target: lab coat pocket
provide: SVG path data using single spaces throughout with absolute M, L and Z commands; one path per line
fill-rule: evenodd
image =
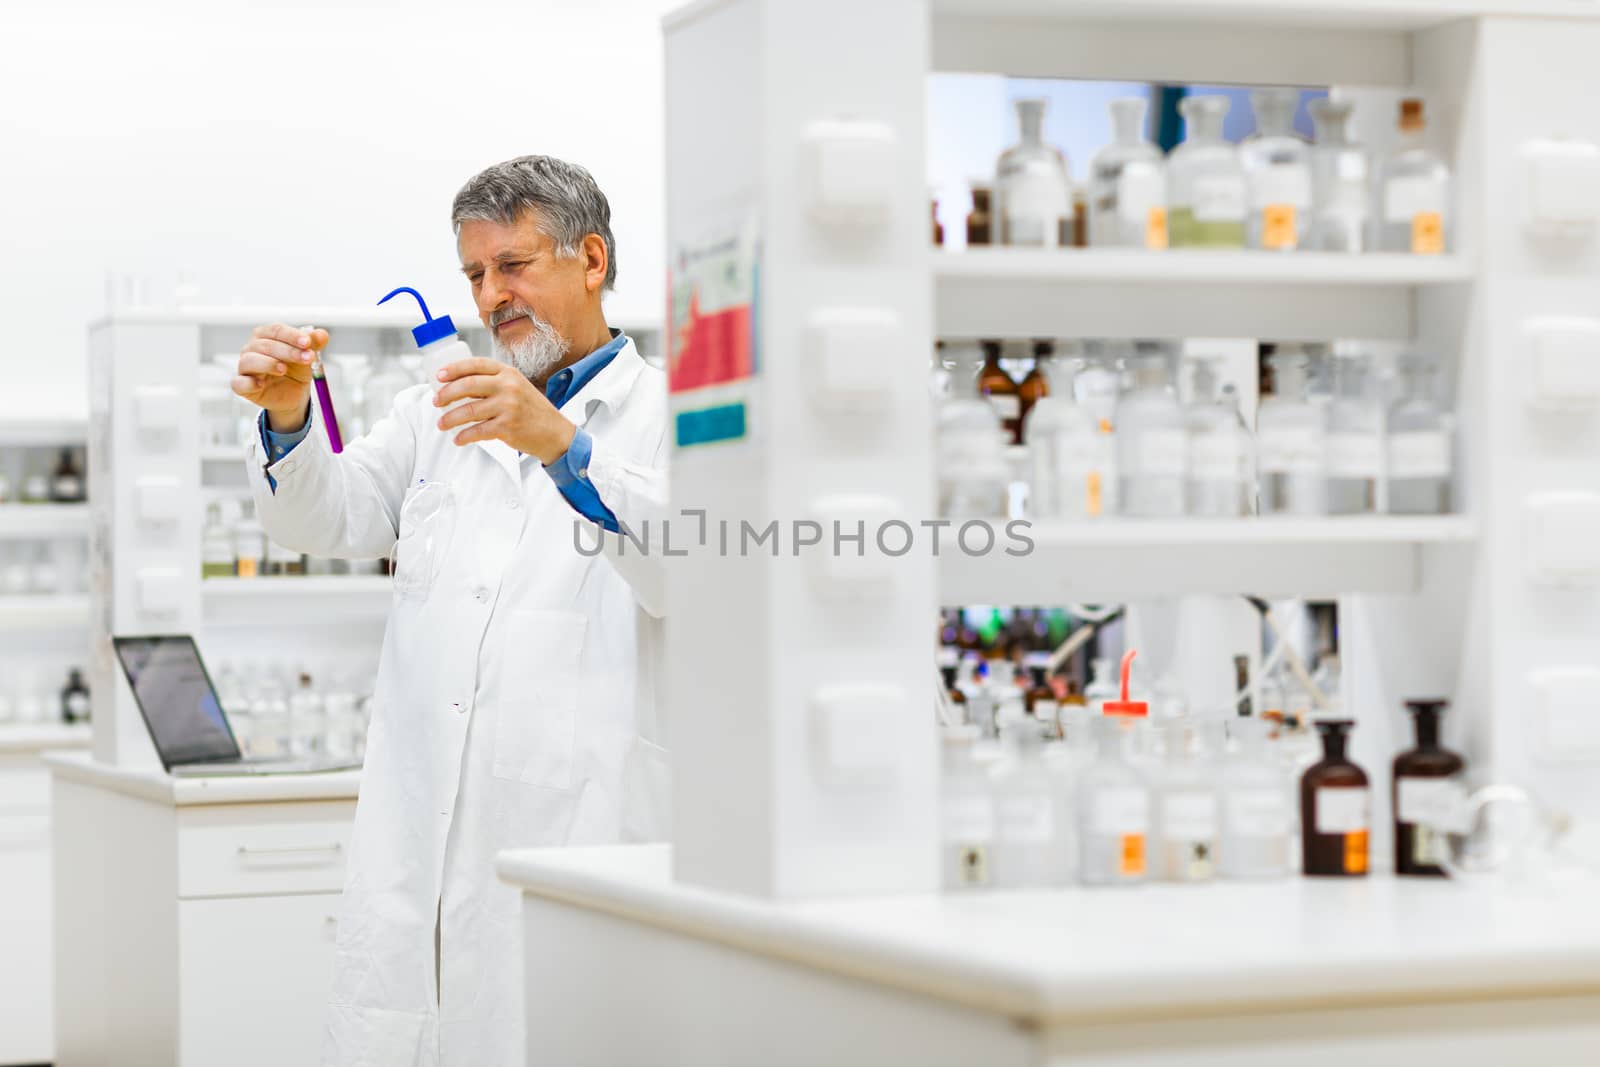
M 400 513 L 399 536 L 391 556 L 391 567 L 395 592 L 402 599 L 425 600 L 442 565 L 454 527 L 456 512 L 454 493 L 446 483 L 428 482 L 407 490 Z
M 621 835 L 624 842 L 658 842 L 669 840 L 671 824 L 671 768 L 668 750 L 637 735 L 628 752 L 623 775 L 623 801 L 621 817 Z
M 492 768 L 494 776 L 552 789 L 569 789 L 573 785 L 576 727 L 587 617 L 576 612 L 547 610 L 521 610 L 511 613 L 501 659 L 502 685 L 497 704 L 497 734 Z

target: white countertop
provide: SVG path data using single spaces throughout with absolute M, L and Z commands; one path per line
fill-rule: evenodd
M 253 775 L 201 778 L 175 778 L 158 769 L 131 769 L 99 763 L 89 753 L 46 754 L 44 761 L 54 774 L 64 779 L 119 792 L 151 801 L 178 806 L 218 804 L 356 799 L 359 791 L 360 770 L 351 770 L 309 774 Z
M 87 724 L 68 725 L 59 723 L 23 724 L 7 723 L 0 726 L 0 753 L 23 753 L 40 752 L 53 749 L 73 749 L 86 748 L 92 743 L 92 728 Z
M 1493 994 L 1600 991 L 1600 922 L 1595 881 L 1584 876 L 1520 889 L 1422 879 L 1316 880 L 998 892 L 778 902 L 679 885 L 671 880 L 669 845 L 503 852 L 497 865 L 504 880 L 540 897 L 850 976 L 1021 1018 L 1044 1021 L 1243 1011 L 1473 998 Z

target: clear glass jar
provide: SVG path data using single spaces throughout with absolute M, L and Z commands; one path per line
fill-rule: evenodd
M 1029 888 L 1064 885 L 1070 870 L 1056 819 L 1057 807 L 1055 783 L 1044 761 L 1045 738 L 1041 724 L 1030 717 L 1008 723 L 1001 738 L 1009 754 L 992 768 L 996 810 L 996 837 L 992 855 L 992 880 L 996 888 Z
M 1260 508 L 1263 515 L 1321 516 L 1327 514 L 1326 431 L 1324 412 L 1307 397 L 1306 358 L 1297 346 L 1283 345 L 1268 361 L 1274 379 L 1274 392 L 1262 401 L 1257 412 L 1257 438 Z
M 1290 252 L 1304 245 L 1312 217 L 1312 180 L 1310 146 L 1294 129 L 1294 118 L 1299 102 L 1299 89 L 1267 88 L 1253 91 L 1250 96 L 1257 129 L 1239 144 L 1239 156 L 1246 175 L 1249 197 L 1247 241 L 1250 248 Z
M 1209 882 L 1215 874 L 1220 844 L 1220 814 L 1214 772 L 1208 764 L 1194 723 L 1180 720 L 1167 723 L 1163 729 L 1165 745 L 1164 759 L 1153 780 L 1154 838 L 1154 874 L 1162 880 L 1182 882 Z
M 1067 160 L 1058 149 L 1043 142 L 1042 129 L 1046 101 L 1042 99 L 1018 99 L 1015 103 L 1019 125 L 1019 142 L 1002 153 L 997 162 L 995 196 L 1001 244 L 1043 247 L 1067 247 L 1072 245 L 1072 195 Z
M 1249 432 L 1239 412 L 1236 396 L 1230 389 L 1219 393 L 1214 361 L 1203 359 L 1196 361 L 1193 383 L 1193 401 L 1185 410 L 1188 434 L 1189 465 L 1187 510 L 1190 515 L 1208 517 L 1238 517 L 1249 513 L 1251 504 L 1250 456 L 1253 450 Z
M 1291 868 L 1293 822 L 1288 775 L 1282 760 L 1269 749 L 1272 724 L 1258 717 L 1239 717 L 1229 720 L 1228 730 L 1236 748 L 1222 763 L 1219 774 L 1222 823 L 1220 866 L 1223 876 L 1232 879 L 1268 879 L 1286 876 Z
M 1132 387 L 1119 398 L 1116 449 L 1121 515 L 1151 518 L 1176 517 L 1184 515 L 1188 466 L 1188 439 L 1184 413 L 1172 384 L 1170 357 L 1157 346 L 1142 346 L 1132 362 Z
M 1096 722 L 1097 758 L 1082 771 L 1078 788 L 1080 880 L 1086 885 L 1136 884 L 1146 880 L 1149 861 L 1147 851 L 1152 819 L 1150 790 L 1142 772 L 1134 764 L 1135 753 L 1140 749 L 1139 734 L 1146 724 L 1140 719 L 1122 715 L 1102 716 Z
M 1426 146 L 1426 127 L 1421 99 L 1407 99 L 1400 102 L 1399 137 L 1391 153 L 1384 159 L 1379 172 L 1375 246 L 1382 251 L 1439 254 L 1449 249 L 1452 224 L 1450 206 L 1452 180 L 1449 166 Z
M 1006 515 L 1010 477 L 1005 448 L 1010 440 L 994 407 L 977 392 L 977 371 L 983 357 L 976 345 L 967 343 L 952 347 L 951 355 L 958 365 L 953 379 L 964 391 L 939 406 L 935 442 L 936 467 L 938 474 L 940 516 L 950 518 L 997 518 Z
M 1371 386 L 1370 359 L 1365 352 L 1342 345 L 1335 349 L 1332 359 L 1334 390 L 1328 409 L 1327 451 L 1328 509 L 1332 515 L 1371 514 L 1377 509 L 1379 484 L 1383 462 L 1383 413 Z
M 1449 418 L 1441 411 L 1436 398 L 1436 363 L 1421 355 L 1409 355 L 1400 360 L 1402 392 L 1388 412 L 1388 512 L 1411 515 L 1444 514 L 1450 510 L 1450 486 L 1453 469 Z
M 1140 98 L 1118 98 L 1109 103 L 1115 139 L 1093 157 L 1090 167 L 1088 242 L 1093 247 L 1164 248 L 1168 245 L 1166 219 L 1167 188 L 1164 158 L 1159 148 L 1144 138 L 1147 101 Z
M 1353 109 L 1351 102 L 1320 98 L 1307 105 L 1316 129 L 1316 140 L 1311 150 L 1314 210 L 1309 246 L 1315 250 L 1356 253 L 1366 251 L 1369 246 L 1371 164 L 1367 149 L 1350 139 L 1348 125 Z
M 942 771 L 940 785 L 940 839 L 942 882 L 947 891 L 989 887 L 992 878 L 990 864 L 996 831 L 995 796 L 986 764 L 978 758 L 977 747 L 981 732 L 975 724 L 946 727 L 942 737 Z
M 1030 464 L 1030 511 L 1036 518 L 1079 520 L 1106 515 L 1106 488 L 1113 475 L 1112 453 L 1109 437 L 1101 432 L 1095 415 L 1074 400 L 1070 371 L 1055 364 L 1048 367 L 1049 392 L 1033 404 L 1024 426 Z
M 1169 234 L 1172 247 L 1243 248 L 1246 241 L 1247 187 L 1237 148 L 1223 138 L 1223 126 L 1231 104 L 1228 98 L 1219 94 L 1185 97 L 1178 106 L 1186 124 L 1186 140 L 1172 151 L 1168 161 Z

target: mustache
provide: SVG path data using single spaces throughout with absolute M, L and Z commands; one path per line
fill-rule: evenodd
M 530 307 L 518 304 L 491 312 L 489 324 L 492 328 L 512 319 L 525 316 L 535 325 L 542 325 L 543 321 Z

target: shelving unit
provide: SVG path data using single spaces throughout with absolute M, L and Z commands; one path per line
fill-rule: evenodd
M 87 632 L 89 620 L 89 596 L 85 594 L 28 594 L 24 595 L 0 595 L 0 630 L 30 630 L 38 628 L 72 628 Z
M 932 253 L 937 332 L 941 338 L 1028 337 L 1256 337 L 1280 340 L 1323 340 L 1334 336 L 1407 341 L 1415 337 L 1418 290 L 1469 283 L 1474 273 L 1469 259 L 1458 255 L 1427 257 L 1393 254 L 1276 253 L 1185 250 L 1160 251 L 1097 249 L 1033 250 L 1008 247 Z
M 1004 547 L 977 556 L 946 548 L 940 557 L 940 598 L 950 604 L 1035 604 L 1094 603 L 1240 593 L 1276 598 L 1332 598 L 1360 593 L 1409 594 L 1419 591 L 1429 560 L 1452 565 L 1445 553 L 1473 547 L 1477 537 L 1477 524 L 1466 516 L 1414 518 L 1376 517 L 1142 521 L 1120 520 L 1075 524 L 1039 523 L 1027 533 L 1033 548 L 1024 555 L 1008 555 Z
M 394 592 L 391 580 L 386 576 L 351 575 L 347 576 L 300 576 L 204 579 L 201 583 L 202 613 L 206 623 L 247 625 L 265 622 L 275 623 L 291 618 L 320 623 L 335 619 L 381 625 L 387 616 Z
M 88 536 L 90 523 L 90 506 L 86 504 L 2 504 L 0 508 L 0 539 L 41 540 L 61 537 Z

